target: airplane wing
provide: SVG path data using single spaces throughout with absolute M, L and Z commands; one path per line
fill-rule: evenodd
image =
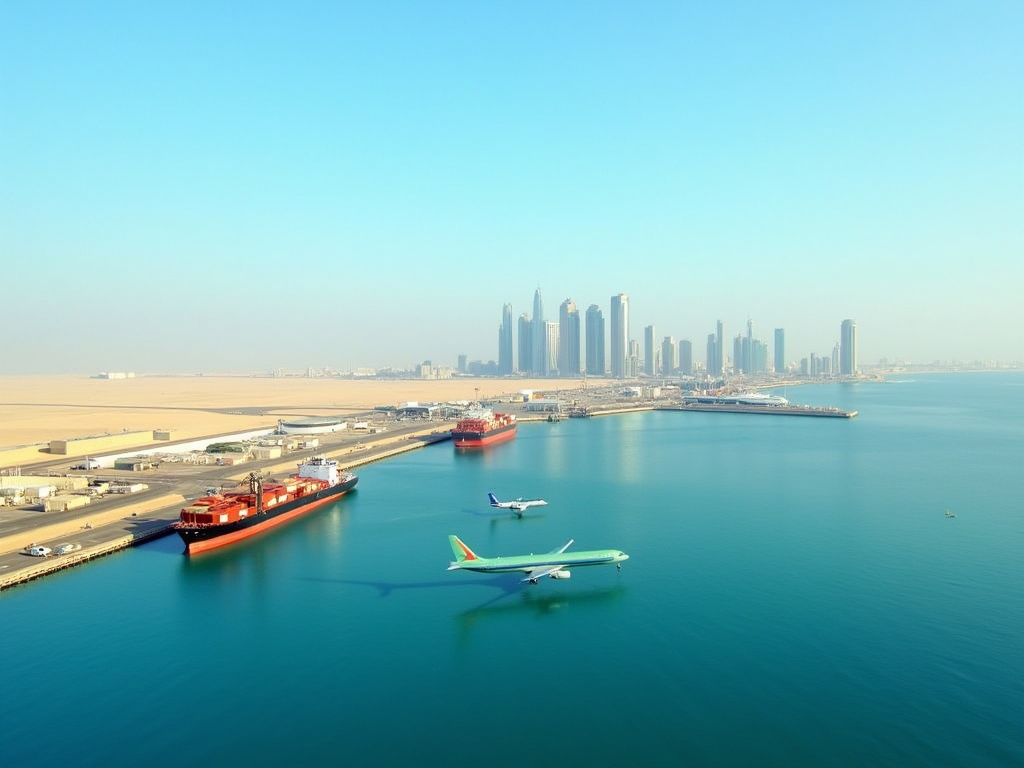
M 536 583 L 539 579 L 557 572 L 564 568 L 565 565 L 560 564 L 556 565 L 540 567 L 530 570 L 525 578 L 521 579 L 521 582 L 528 582 Z

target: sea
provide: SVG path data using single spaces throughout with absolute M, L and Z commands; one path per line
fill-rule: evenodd
M 0 593 L 0 765 L 158 766 L 580 766 L 1007 766 L 1024 766 L 1024 372 L 977 372 L 888 377 L 886 381 L 808 385 L 776 390 L 794 403 L 857 410 L 854 419 L 653 411 L 521 425 L 515 440 L 474 453 L 441 443 L 359 468 L 360 484 L 351 495 L 275 531 L 204 556 L 184 557 L 178 537 L 166 537 Z M 619 548 L 630 556 L 622 565 L 574 569 L 570 579 L 522 583 L 519 575 L 449 571 L 451 533 L 484 557 L 548 552 L 574 539 L 572 550 Z M 502 497 L 543 497 L 549 504 L 516 516 L 488 506 L 487 491 Z

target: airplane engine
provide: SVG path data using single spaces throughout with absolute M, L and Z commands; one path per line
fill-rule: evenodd
M 554 579 L 571 579 L 571 572 L 564 570 L 560 570 L 550 574 L 550 577 Z

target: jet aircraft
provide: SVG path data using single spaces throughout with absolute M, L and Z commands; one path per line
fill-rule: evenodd
M 542 506 L 547 505 L 546 500 L 540 499 L 525 499 L 519 498 L 509 501 L 500 501 L 492 492 L 488 492 L 488 498 L 492 507 L 512 510 L 518 517 L 522 517 L 523 512 L 528 508 L 532 506 Z
M 487 573 L 499 573 L 521 571 L 527 574 L 521 581 L 537 584 L 539 579 L 547 576 L 554 579 L 568 579 L 572 576 L 568 568 L 606 564 L 615 564 L 621 570 L 621 562 L 630 557 L 621 551 L 610 549 L 578 552 L 571 554 L 564 554 L 575 541 L 571 538 L 566 544 L 546 554 L 497 557 L 484 557 L 476 554 L 455 535 L 449 535 L 449 541 L 456 560 L 450 564 L 447 570 L 469 570 Z

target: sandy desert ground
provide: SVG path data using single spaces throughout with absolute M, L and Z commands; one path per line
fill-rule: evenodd
M 345 415 L 383 405 L 399 405 L 411 401 L 424 403 L 499 398 L 526 390 L 541 393 L 562 392 L 563 398 L 581 389 L 582 380 L 460 378 L 445 380 L 350 380 L 319 378 L 283 378 L 217 375 L 171 376 L 139 376 L 127 379 L 101 379 L 81 376 L 0 376 L 0 449 L 70 438 L 126 431 L 161 429 L 173 430 L 175 439 L 260 427 L 280 418 L 320 415 Z M 608 382 L 589 380 L 588 386 L 600 386 Z

